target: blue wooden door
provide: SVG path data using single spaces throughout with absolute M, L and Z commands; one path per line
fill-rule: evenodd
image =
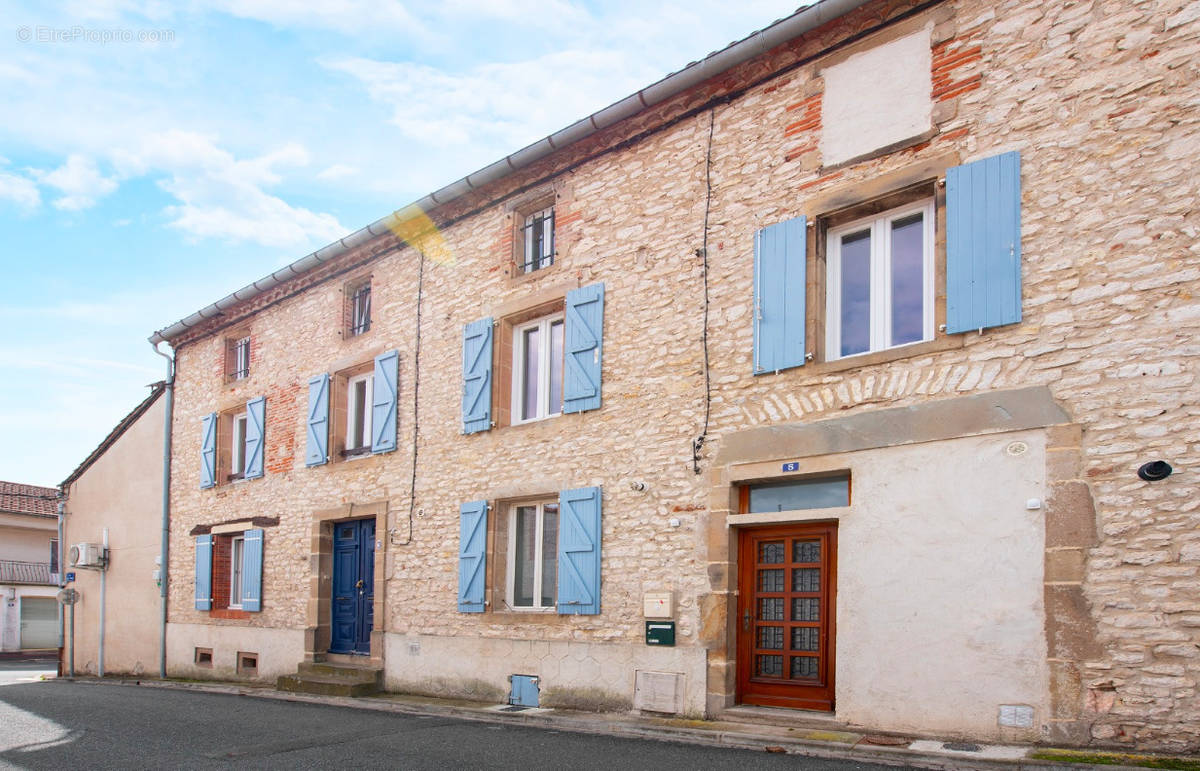
M 334 524 L 334 564 L 330 653 L 370 654 L 370 637 L 373 626 L 373 587 L 375 536 L 375 519 L 366 519 Z

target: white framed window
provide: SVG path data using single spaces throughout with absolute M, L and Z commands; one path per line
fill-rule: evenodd
M 519 273 L 529 273 L 552 265 L 555 257 L 554 228 L 555 215 L 553 205 L 529 214 L 525 217 L 521 235 L 523 248 L 519 266 Z
M 243 412 L 232 419 L 231 430 L 230 461 L 230 479 L 238 479 L 243 478 L 245 470 L 246 454 L 245 456 L 247 424 L 248 416 Z
M 243 582 L 244 537 L 240 534 L 231 538 L 230 549 L 230 584 L 229 607 L 238 610 L 241 606 Z
M 559 505 L 556 500 L 544 502 L 517 504 L 510 507 L 509 536 L 509 553 L 507 585 L 508 605 L 515 609 L 538 610 L 553 610 L 556 606 Z
M 561 414 L 563 401 L 564 329 L 563 315 L 559 314 L 514 327 L 513 332 L 512 399 L 513 424 L 527 422 Z
M 350 378 L 347 382 L 347 408 L 346 455 L 357 455 L 369 450 L 372 442 L 372 419 L 373 373 L 367 373 Z
M 927 200 L 837 227 L 827 232 L 826 359 L 831 360 L 934 339 L 934 203 Z

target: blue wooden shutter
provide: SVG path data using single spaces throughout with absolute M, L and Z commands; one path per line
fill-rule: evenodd
M 214 487 L 216 480 L 216 432 L 218 421 L 216 412 L 201 417 L 202 428 L 201 465 L 201 480 L 200 487 L 204 489 Z
M 948 169 L 946 177 L 947 237 L 947 332 L 956 333 L 1015 323 L 1021 321 L 1020 154 L 1014 151 Z
M 392 350 L 375 357 L 372 399 L 372 453 L 394 451 L 397 447 L 397 394 L 398 372 L 398 351 Z
M 604 296 L 604 283 L 599 283 L 569 291 L 566 296 L 565 316 L 564 413 L 572 413 L 595 409 L 601 407 L 601 381 Z
M 265 397 L 260 396 L 248 401 L 246 406 L 247 414 L 245 445 L 245 461 L 244 478 L 249 479 L 262 477 L 264 473 L 265 402 Z
M 195 537 L 195 585 L 194 590 L 195 608 L 199 610 L 211 610 L 211 582 L 213 537 L 209 535 L 200 535 Z
M 463 386 L 462 409 L 463 433 L 467 434 L 489 430 L 491 426 L 493 322 L 489 317 L 465 325 L 463 335 Z
M 309 391 L 308 404 L 307 427 L 306 465 L 311 467 L 326 464 L 328 457 L 329 395 L 330 377 L 326 372 L 311 378 L 308 382 Z
M 807 235 L 806 218 L 802 216 L 760 229 L 755 236 L 753 338 L 754 349 L 753 374 L 761 374 L 804 365 L 806 353 L 806 261 Z
M 560 495 L 557 610 L 561 614 L 591 615 L 600 613 L 601 560 L 601 503 L 602 495 L 600 486 L 561 491 Z
M 480 613 L 484 611 L 485 576 L 488 505 L 486 501 L 474 501 L 460 505 L 460 539 L 458 608 L 459 612 Z
M 262 529 L 250 529 L 243 532 L 242 583 L 242 595 L 240 599 L 242 610 L 252 612 L 261 612 L 264 532 Z

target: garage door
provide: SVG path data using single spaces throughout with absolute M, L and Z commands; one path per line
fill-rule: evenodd
M 20 648 L 25 649 L 49 649 L 58 647 L 58 627 L 57 602 L 55 598 L 22 597 L 20 601 Z

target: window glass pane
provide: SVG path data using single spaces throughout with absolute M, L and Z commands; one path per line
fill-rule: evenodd
M 231 571 L 231 586 L 229 604 L 240 604 L 241 596 L 241 583 L 243 550 L 244 540 L 241 538 L 236 538 L 232 540 L 231 559 L 230 565 Z
M 924 336 L 924 216 L 922 212 L 893 222 L 891 232 L 891 300 L 892 304 L 891 333 L 891 345 L 897 345 L 921 340 Z
M 759 513 L 821 508 L 841 507 L 849 505 L 849 475 L 800 480 L 783 484 L 761 485 L 751 487 L 749 494 L 749 513 Z
M 514 572 L 514 586 L 513 591 L 514 605 L 521 607 L 532 607 L 534 603 L 534 577 L 536 558 L 536 506 L 521 506 L 516 508 L 515 525 Z
M 540 247 L 540 253 L 541 259 L 538 267 L 546 267 L 553 263 L 553 230 L 554 224 L 553 213 L 553 209 L 549 209 L 541 213 L 543 218 L 541 224 L 542 230 Z
M 870 260 L 871 242 L 869 229 L 841 237 L 840 338 L 840 355 L 845 356 L 867 351 L 870 347 Z
M 549 393 L 549 414 L 557 414 L 561 412 L 563 399 L 564 333 L 564 325 L 562 321 L 556 321 L 551 324 L 550 332 Z
M 558 504 L 544 504 L 543 509 L 542 571 L 542 598 L 541 603 L 543 607 L 549 607 L 555 604 L 557 571 Z
M 235 474 L 239 474 L 243 472 L 244 466 L 246 423 L 246 416 L 240 416 L 234 419 L 231 452 L 231 472 Z
M 541 342 L 540 337 L 541 329 L 536 327 L 526 330 L 522 333 L 523 341 L 522 381 L 523 389 L 521 396 L 521 419 L 528 419 L 539 417 L 538 405 L 537 401 L 540 370 L 540 350 Z
M 351 393 L 351 408 L 349 448 L 356 449 L 364 446 L 366 437 L 364 429 L 365 425 L 367 405 L 367 380 L 359 380 L 353 383 Z

